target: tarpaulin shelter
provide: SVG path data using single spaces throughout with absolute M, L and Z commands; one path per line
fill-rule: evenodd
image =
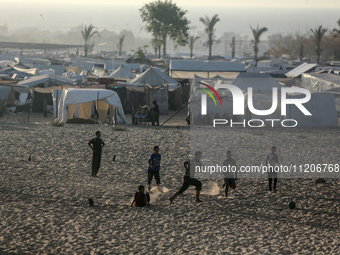
M 340 92 L 340 76 L 338 75 L 328 73 L 316 74 L 318 73 L 314 73 L 310 74 L 302 74 L 302 79 L 301 86 L 306 89 L 313 93 L 314 92 L 319 92 L 326 91 L 330 92 L 331 91 L 336 92 Z
M 58 106 L 58 120 L 61 121 L 66 122 L 71 119 L 75 118 L 84 119 L 91 119 L 92 106 L 95 105 L 95 107 L 99 116 L 100 123 L 108 123 L 107 117 L 109 112 L 110 119 L 114 119 L 114 124 L 127 124 L 122 106 L 121 101 L 117 93 L 111 90 L 101 89 L 83 89 L 67 88 L 62 91 Z
M 52 94 L 53 90 L 61 90 L 64 88 L 68 88 L 72 87 L 74 88 L 78 88 L 78 86 L 73 86 L 66 85 L 62 86 L 56 86 L 44 88 L 40 88 L 38 87 L 33 89 L 33 99 L 32 111 L 35 112 L 42 112 L 43 110 L 44 100 L 46 100 L 47 105 L 53 105 L 53 99 Z
M 119 84 L 130 88 L 133 87 L 142 87 L 145 91 L 146 104 L 152 107 L 152 101 L 156 100 L 159 106 L 159 110 L 161 114 L 167 114 L 169 106 L 168 98 L 168 88 L 177 89 L 181 86 L 180 83 L 170 77 L 161 71 L 157 68 L 149 67 L 145 72 L 131 80 L 129 83 L 119 83 Z M 180 93 L 175 94 L 181 97 Z

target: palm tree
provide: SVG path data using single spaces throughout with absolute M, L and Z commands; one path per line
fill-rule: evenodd
M 334 28 L 333 31 L 335 33 L 334 37 L 338 37 L 336 36 L 340 35 L 340 29 L 338 29 Z M 337 22 L 338 26 L 340 26 L 340 18 Z
M 250 26 L 251 29 L 253 34 L 254 39 L 250 42 L 254 44 L 255 61 L 255 66 L 257 66 L 258 58 L 257 59 L 258 49 L 258 45 L 260 42 L 260 38 L 262 34 L 263 33 L 269 30 L 265 27 L 259 28 L 259 26 L 258 25 L 256 29 Z
M 320 56 L 322 51 L 321 46 L 321 42 L 322 38 L 327 31 L 327 29 L 326 29 L 321 26 L 317 27 L 319 28 L 311 29 L 311 31 L 314 37 L 315 50 L 317 58 L 317 64 L 319 64 L 320 60 Z
M 92 31 L 96 28 L 91 24 L 87 27 L 85 24 L 85 29 L 82 31 L 81 31 L 83 38 L 85 42 L 84 48 L 84 52 L 85 56 L 87 56 L 88 50 L 89 49 L 88 44 L 91 38 L 96 34 L 98 34 L 98 32 L 96 31 Z
M 304 57 L 304 46 L 302 42 L 300 42 L 300 54 L 299 55 L 300 61 L 302 61 Z
M 125 34 L 121 37 L 119 37 L 119 41 L 117 45 L 117 47 L 119 51 L 119 56 L 122 56 L 122 51 L 123 43 L 125 38 Z
M 193 53 L 194 45 L 195 41 L 199 39 L 199 36 L 190 36 L 189 39 L 190 57 L 191 58 L 193 57 Z
M 209 55 L 208 60 L 211 60 L 212 46 L 214 42 L 219 43 L 219 40 L 216 40 L 214 33 L 215 31 L 214 26 L 217 25 L 215 24 L 221 20 L 218 18 L 218 14 L 215 14 L 211 19 L 206 16 L 204 17 L 206 18 L 200 17 L 199 21 L 200 20 L 205 26 L 205 32 L 206 32 L 208 36 L 208 41 L 204 45 L 209 47 Z
M 232 41 L 230 45 L 232 49 L 232 59 L 234 59 L 235 55 L 235 36 L 233 36 L 232 39 Z

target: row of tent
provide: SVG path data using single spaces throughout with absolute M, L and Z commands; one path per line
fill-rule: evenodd
M 191 94 L 196 93 L 195 87 L 200 79 L 209 84 L 229 83 L 233 84 L 244 90 L 249 87 L 249 83 L 253 84 L 256 91 L 254 99 L 259 108 L 268 109 L 271 105 L 271 89 L 276 86 L 282 86 L 281 81 L 287 86 L 301 86 L 314 93 L 327 93 L 334 97 L 334 104 L 339 112 L 339 76 L 331 73 L 305 73 L 315 69 L 315 64 L 308 64 L 304 63 L 292 70 L 275 66 L 290 79 L 272 79 L 273 75 L 269 73 L 272 67 L 268 66 L 257 67 L 251 66 L 245 67 L 244 63 L 236 62 L 214 61 L 172 60 L 169 66 L 169 77 L 160 68 L 150 67 L 139 75 L 131 71 L 138 69 L 143 71 L 147 68 L 138 64 L 123 64 L 111 74 L 103 77 L 109 80 L 120 81 L 113 84 L 107 84 L 106 88 L 117 93 L 121 101 L 122 108 L 125 113 L 132 113 L 140 106 L 146 104 L 150 105 L 152 100 L 156 100 L 160 104 L 160 113 L 168 113 L 168 109 L 179 110 Z M 37 65 L 44 66 L 45 62 L 35 61 L 29 70 L 15 66 L 8 67 L 0 70 L 0 77 L 7 75 L 15 76 L 22 79 L 16 84 L 12 84 L 8 81 L 0 87 L 0 99 L 4 100 L 9 103 L 13 103 L 13 99 L 22 105 L 30 97 L 28 92 L 33 92 L 33 105 L 41 109 L 41 103 L 38 99 L 42 91 L 36 86 L 45 88 L 63 86 L 58 90 L 70 86 L 76 88 L 84 77 L 90 77 L 82 70 L 88 70 L 91 66 L 99 73 L 110 65 L 115 67 L 119 61 L 114 63 L 110 60 L 103 61 L 80 58 L 70 59 L 71 67 L 59 66 L 65 69 L 64 76 L 57 75 L 56 72 L 42 74 L 38 75 Z M 183 86 L 178 81 L 188 77 L 193 81 L 191 86 Z M 262 68 L 267 70 L 267 74 L 258 71 Z M 48 103 L 53 102 L 52 96 L 48 95 L 49 99 Z M 229 93 L 224 93 L 227 99 Z

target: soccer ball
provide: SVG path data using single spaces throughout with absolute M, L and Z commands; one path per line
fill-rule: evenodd
M 288 206 L 290 209 L 294 209 L 296 206 L 295 202 L 294 201 L 290 201 L 288 205 Z

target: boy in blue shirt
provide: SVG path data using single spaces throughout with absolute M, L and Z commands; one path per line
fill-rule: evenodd
M 160 168 L 161 154 L 159 154 L 159 148 L 158 146 L 154 146 L 154 153 L 152 154 L 151 155 L 148 161 L 149 165 L 148 170 L 148 186 L 149 192 L 151 189 L 151 182 L 153 178 L 153 176 L 155 177 L 158 188 L 160 184 L 160 179 L 159 172 Z

